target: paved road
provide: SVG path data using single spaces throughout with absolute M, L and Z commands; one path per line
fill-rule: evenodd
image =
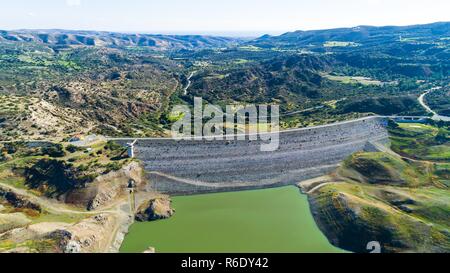
M 437 90 L 439 90 L 443 88 L 441 87 L 436 87 L 427 91 L 420 96 L 418 100 L 419 100 L 419 102 L 425 110 L 429 113 L 433 114 L 433 115 L 432 119 L 435 120 L 450 121 L 450 117 L 440 115 L 429 107 L 426 103 L 425 99 L 427 95 Z
M 192 84 L 192 81 L 191 80 L 194 75 L 195 75 L 196 71 L 195 71 L 191 72 L 191 73 L 187 79 L 188 83 L 184 89 L 183 94 L 186 96 L 188 94 L 188 90 Z

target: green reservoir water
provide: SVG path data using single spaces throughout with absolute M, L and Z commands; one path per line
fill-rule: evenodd
M 293 186 L 273 189 L 177 197 L 173 197 L 173 203 L 176 213 L 171 219 L 151 222 L 133 224 L 121 248 L 121 252 L 128 253 L 142 253 L 150 247 L 155 247 L 158 253 L 223 253 L 230 252 L 244 253 L 248 252 L 265 253 L 279 252 L 284 253 L 292 253 L 312 252 L 317 253 L 344 252 L 332 246 L 318 228 L 310 212 L 309 204 L 305 195 L 300 194 L 299 189 Z

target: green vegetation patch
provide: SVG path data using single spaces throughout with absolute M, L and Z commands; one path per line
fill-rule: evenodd
M 130 161 L 127 157 L 125 148 L 112 142 L 102 143 L 96 144 L 88 148 L 80 148 L 69 144 L 53 143 L 43 143 L 35 145 L 31 145 L 21 142 L 3 144 L 2 151 L 7 157 L 3 162 L 0 162 L 0 182 L 20 188 L 25 189 L 29 189 L 39 195 L 43 194 L 50 197 L 56 197 L 75 189 L 84 187 L 88 183 L 93 182 L 98 176 L 106 174 L 110 172 L 119 170 Z
M 58 240 L 51 238 L 45 238 L 37 240 L 27 240 L 20 243 L 16 243 L 10 240 L 0 241 L 0 252 L 5 252 L 11 250 L 20 249 L 21 252 L 26 253 L 53 253 L 58 252 Z
M 416 162 L 409 162 L 397 157 L 383 153 L 356 153 L 346 160 L 342 169 L 340 170 L 342 175 L 353 180 L 363 183 L 376 184 L 386 184 L 402 186 L 416 187 L 426 185 L 432 182 L 429 178 L 429 175 L 427 165 Z
M 324 76 L 328 79 L 332 81 L 335 81 L 346 84 L 359 84 L 368 86 L 373 85 L 382 86 L 383 82 L 369 78 L 365 77 L 357 76 L 341 76 L 325 74 Z
M 450 236 L 448 232 L 448 219 L 450 211 L 448 204 L 448 191 L 436 189 L 411 189 L 388 186 L 374 186 L 347 182 L 345 183 L 337 183 L 325 186 L 313 194 L 312 201 L 318 214 L 317 218 L 325 230 L 328 236 L 337 245 L 345 249 L 357 252 L 366 252 L 367 242 L 378 241 L 382 247 L 382 252 L 450 252 Z
M 404 124 L 398 125 L 392 122 L 389 127 L 390 137 L 392 143 L 391 148 L 397 153 L 403 156 L 414 159 L 441 162 L 450 162 L 450 133 L 449 126 L 443 123 L 440 123 L 436 125 L 410 124 Z
M 443 124 L 398 124 L 390 122 L 389 126 L 394 149 L 408 158 L 385 153 L 357 153 L 349 157 L 335 175 L 342 182 L 336 183 L 329 183 L 311 194 L 311 202 L 317 214 L 316 219 L 329 238 L 334 244 L 347 250 L 358 252 L 366 252 L 367 243 L 373 241 L 381 242 L 382 252 L 450 252 L 450 222 L 450 164 L 443 151 L 448 144 L 448 128 Z M 424 160 L 432 157 L 446 162 Z M 414 157 L 422 160 L 411 159 Z

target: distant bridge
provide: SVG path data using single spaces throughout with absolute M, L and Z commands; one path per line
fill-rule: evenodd
M 427 116 L 389 116 L 385 118 L 389 118 L 397 122 L 402 123 L 425 123 L 431 120 L 431 117 Z

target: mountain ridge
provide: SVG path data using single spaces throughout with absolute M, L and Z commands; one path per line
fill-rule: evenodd
M 315 45 L 329 41 L 366 43 L 369 42 L 373 43 L 387 40 L 397 41 L 403 38 L 423 38 L 428 37 L 450 35 L 450 22 L 435 22 L 437 23 L 402 26 L 369 26 L 363 25 L 350 28 L 339 28 L 316 30 L 310 30 L 306 31 L 300 30 L 285 33 L 279 36 L 275 36 L 265 35 L 248 43 L 255 45 L 264 47 L 283 46 L 306 46 Z
M 418 24 L 403 26 L 397 26 L 393 25 L 381 26 L 361 25 L 353 27 L 348 27 L 312 30 L 298 30 L 278 35 L 271 35 L 267 34 L 249 41 L 243 38 L 215 35 L 183 34 L 182 35 L 134 32 L 122 32 L 87 30 L 43 29 L 32 29 L 0 30 L 0 41 L 21 42 L 36 42 L 48 45 L 64 45 L 75 46 L 79 45 L 92 46 L 104 46 L 109 47 L 132 46 L 149 47 L 165 49 L 187 49 L 221 47 L 226 47 L 245 43 L 268 46 L 266 43 L 286 45 L 307 45 L 311 42 L 324 42 L 331 39 L 338 41 L 355 42 L 361 42 L 371 38 L 375 38 L 381 34 L 386 39 L 386 35 L 397 38 L 402 35 L 414 34 L 427 35 L 450 35 L 450 21 L 442 21 L 426 24 Z
M 92 46 L 115 47 L 133 46 L 146 47 L 161 49 L 187 49 L 198 48 L 225 47 L 237 43 L 240 39 L 234 38 L 217 36 L 201 35 L 175 35 L 153 34 L 123 33 L 118 32 L 98 31 L 70 30 L 55 29 L 45 30 L 31 30 L 26 29 L 22 30 L 14 30 L 12 31 L 0 30 L 0 42 L 33 42 L 46 45 L 57 46 Z

